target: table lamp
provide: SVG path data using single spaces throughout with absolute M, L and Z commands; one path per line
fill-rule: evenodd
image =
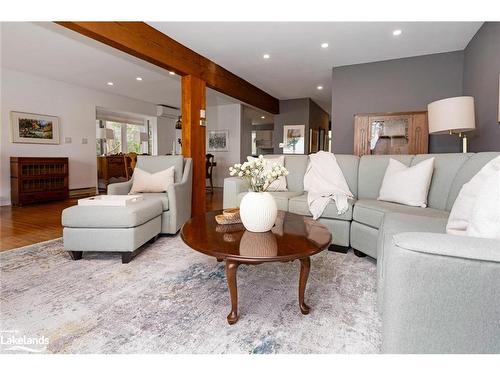
M 143 150 L 144 143 L 149 141 L 148 133 L 146 132 L 140 132 L 139 137 L 141 152 L 142 153 L 147 153 L 147 145 Z
M 112 129 L 104 128 L 97 128 L 96 134 L 96 138 L 102 140 L 104 140 L 104 154 L 102 155 L 106 155 L 108 151 L 107 148 L 107 139 L 114 139 L 114 132 Z
M 459 96 L 440 100 L 433 102 L 428 105 L 428 112 L 429 134 L 457 134 L 462 140 L 462 148 L 463 153 L 467 153 L 467 138 L 465 132 L 475 130 L 474 98 L 470 96 Z

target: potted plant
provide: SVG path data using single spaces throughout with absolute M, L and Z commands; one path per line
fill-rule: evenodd
M 229 168 L 230 175 L 241 178 L 248 183 L 249 191 L 243 198 L 240 205 L 240 216 L 243 224 L 248 231 L 255 232 L 265 232 L 270 230 L 273 226 L 276 220 L 277 214 L 277 208 L 276 203 L 272 195 L 267 192 L 273 182 L 284 176 L 289 175 L 287 169 L 282 166 L 275 164 L 268 166 L 266 161 L 261 154 L 257 159 L 241 164 L 237 164 Z

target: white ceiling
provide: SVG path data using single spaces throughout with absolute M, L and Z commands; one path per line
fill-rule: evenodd
M 115 94 L 121 95 L 156 104 L 165 104 L 176 107 L 180 107 L 181 92 L 180 87 L 180 76 L 170 76 L 165 70 L 126 54 L 67 29 L 50 22 L 17 22 L 3 22 L 1 37 L 2 59 L 1 63 L 3 67 Z M 207 105 L 237 103 L 238 101 L 209 89 L 207 93 Z M 108 86 L 107 81 L 112 81 L 114 85 Z M 138 76 L 143 78 L 140 82 L 136 80 Z
M 464 49 L 483 22 L 280 22 L 213 22 L 194 23 L 190 22 L 152 22 L 148 24 L 255 85 L 279 99 L 310 97 L 329 113 L 331 106 L 331 83 L 332 67 L 363 63 Z M 391 32 L 396 29 L 400 29 L 404 32 L 398 37 L 394 37 Z M 261 57 L 265 53 L 271 54 L 271 59 L 265 60 Z M 324 42 L 330 43 L 326 50 L 319 46 Z M 319 85 L 325 87 L 320 91 L 315 88 Z
M 481 25 L 481 22 L 393 23 L 349 23 L 345 22 L 313 23 L 224 23 L 152 22 L 154 27 L 280 99 L 311 97 L 329 113 L 331 105 L 331 68 L 336 66 L 463 49 Z M 3 23 L 1 37 L 2 59 L 1 63 L 4 67 L 103 91 L 130 97 L 152 103 L 180 107 L 180 80 L 178 76 L 171 76 L 164 70 L 50 22 L 29 22 Z M 207 105 L 239 103 L 238 101 L 212 90 L 207 90 Z M 401 28 L 404 33 L 398 38 L 392 37 L 392 29 Z M 272 57 L 268 60 L 262 59 L 262 53 L 269 53 Z M 326 49 L 319 48 L 322 42 L 328 42 L 330 46 Z M 260 115 L 256 113 L 255 123 L 260 123 Z M 107 81 L 114 81 L 114 86 L 106 86 Z M 144 78 L 140 83 L 134 79 L 138 76 Z M 319 85 L 325 87 L 321 92 L 315 88 Z

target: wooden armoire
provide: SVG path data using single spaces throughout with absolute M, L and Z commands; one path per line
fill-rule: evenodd
M 428 153 L 428 140 L 429 136 L 427 116 L 427 111 L 421 111 L 419 112 L 398 112 L 366 114 L 358 114 L 354 116 L 354 154 L 359 156 L 366 155 L 389 154 L 423 154 Z

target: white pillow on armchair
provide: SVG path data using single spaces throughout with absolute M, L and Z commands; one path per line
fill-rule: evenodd
M 137 167 L 134 170 L 133 178 L 133 182 L 131 190 L 129 194 L 146 193 L 157 193 L 166 192 L 169 186 L 174 184 L 174 179 L 175 167 L 173 166 L 161 171 L 154 173 L 150 173 L 141 169 Z

